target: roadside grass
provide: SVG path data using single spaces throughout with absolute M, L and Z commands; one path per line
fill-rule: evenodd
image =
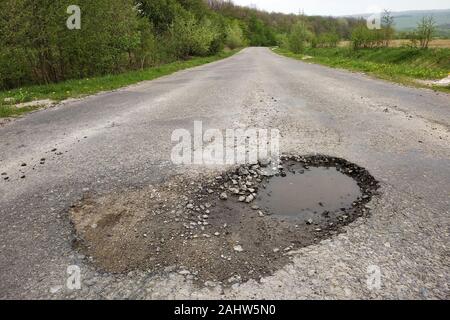
M 450 48 L 450 39 L 432 39 L 429 44 L 429 48 Z M 411 41 L 407 39 L 395 39 L 390 41 L 390 47 L 403 47 L 407 46 L 411 44 Z M 345 40 L 339 43 L 340 48 L 341 47 L 348 47 L 351 45 L 351 41 Z
M 25 113 L 27 113 L 38 109 L 42 107 L 40 106 L 31 106 L 18 108 L 14 106 L 6 105 L 0 105 L 0 118 L 19 116 Z
M 410 48 L 380 48 L 353 50 L 349 48 L 309 48 L 302 54 L 295 54 L 287 50 L 275 47 L 274 52 L 292 58 L 317 63 L 336 68 L 342 68 L 362 72 L 387 80 L 413 86 L 430 88 L 436 90 L 450 93 L 450 87 L 429 86 L 420 83 L 416 80 L 438 80 L 448 76 L 450 69 L 450 49 L 446 48 L 425 50 Z
M 71 98 L 77 98 L 97 93 L 116 89 L 143 81 L 150 80 L 163 76 L 168 75 L 181 70 L 198 66 L 209 63 L 229 57 L 242 49 L 233 49 L 235 50 L 223 51 L 216 55 L 205 57 L 195 57 L 189 60 L 183 61 L 179 61 L 143 70 L 129 72 L 113 75 L 107 75 L 99 77 L 69 80 L 63 82 L 51 84 L 30 86 L 4 91 L 0 91 L 0 118 L 7 117 L 14 117 L 41 108 L 38 106 L 16 107 L 16 104 L 29 102 L 39 100 L 49 99 L 56 102 Z

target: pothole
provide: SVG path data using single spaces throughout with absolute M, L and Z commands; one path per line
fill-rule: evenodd
M 314 221 L 323 220 L 328 214 L 344 212 L 352 207 L 355 201 L 358 201 L 362 195 L 360 188 L 357 183 L 357 181 L 341 172 L 335 167 L 326 166 L 312 167 L 296 161 L 290 160 L 282 164 L 282 173 L 270 179 L 265 187 L 259 193 L 257 202 L 261 208 L 278 216 L 282 217 L 307 221 Z
M 269 163 L 262 161 L 258 164 L 240 166 L 226 172 L 214 175 L 189 177 L 183 175 L 172 177 L 159 185 L 133 190 L 127 190 L 99 197 L 87 196 L 70 210 L 70 216 L 75 232 L 75 246 L 81 251 L 101 270 L 114 273 L 122 273 L 137 269 L 154 272 L 176 271 L 195 281 L 229 285 L 250 279 L 259 279 L 283 267 L 291 258 L 290 251 L 316 243 L 341 231 L 343 227 L 356 219 L 369 213 L 368 203 L 378 188 L 378 183 L 365 169 L 342 159 L 323 156 L 283 156 L 280 163 Z

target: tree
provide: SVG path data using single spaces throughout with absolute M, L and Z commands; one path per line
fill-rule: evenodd
M 157 57 L 158 51 L 157 39 L 154 33 L 153 26 L 146 20 L 141 19 L 139 23 L 139 33 L 140 39 L 139 44 L 134 51 L 136 61 L 140 69 L 144 69 L 146 67 L 154 65 L 157 63 L 158 55 Z
M 426 16 L 422 18 L 422 19 L 418 24 L 416 31 L 417 37 L 419 41 L 420 45 L 420 47 L 424 49 L 428 48 L 430 40 L 431 40 L 436 30 L 436 22 L 433 16 Z
M 84 77 L 109 73 L 121 72 L 132 67 L 134 58 L 133 52 L 139 45 L 138 17 L 133 5 L 133 0 L 81 0 L 77 2 L 82 10 L 82 24 L 80 30 L 69 30 L 66 25 L 68 15 L 66 11 L 71 2 L 67 0 L 1 0 L 0 5 L 0 72 L 0 87 L 8 88 L 25 84 L 58 82 L 67 79 Z
M 245 42 L 243 31 L 239 24 L 237 20 L 234 20 L 227 26 L 226 31 L 226 45 L 231 49 L 232 49 L 244 46 Z
M 304 20 L 300 20 L 293 26 L 288 38 L 290 50 L 295 53 L 302 53 L 304 50 L 308 41 L 311 41 L 313 35 L 311 31 L 310 32 Z
M 167 31 L 177 16 L 182 15 L 185 11 L 179 3 L 175 0 L 137 0 L 135 1 L 138 12 L 142 16 L 148 18 L 149 22 L 154 26 L 155 30 L 159 35 Z
M 203 56 L 208 54 L 212 43 L 218 35 L 218 31 L 213 24 L 208 18 L 203 18 L 200 22 L 195 19 L 194 15 L 189 12 L 184 16 L 177 16 L 169 28 L 169 39 L 174 53 L 177 58 L 185 58 L 196 55 Z
M 390 11 L 386 10 L 385 9 L 382 17 L 381 22 L 383 37 L 383 46 L 388 47 L 392 39 L 395 32 L 394 27 L 393 29 L 394 23 L 394 17 L 392 16 Z
M 378 30 L 369 30 L 364 22 L 356 26 L 352 31 L 351 36 L 351 40 L 353 49 L 370 48 L 375 46 L 383 42 L 382 39 L 381 32 Z

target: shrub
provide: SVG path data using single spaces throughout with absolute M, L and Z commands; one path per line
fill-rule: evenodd
M 231 49 L 233 49 L 244 46 L 245 44 L 244 36 L 243 31 L 239 24 L 236 20 L 234 20 L 227 26 L 226 31 L 226 38 L 225 42 L 227 46 Z
M 291 51 L 298 54 L 303 52 L 306 46 L 307 42 L 311 41 L 313 37 L 313 36 L 312 32 L 308 30 L 306 23 L 303 21 L 298 21 L 293 27 L 288 37 L 289 47 Z

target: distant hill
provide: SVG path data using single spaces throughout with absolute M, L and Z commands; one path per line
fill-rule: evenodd
M 432 15 L 435 19 L 438 27 L 438 35 L 443 36 L 450 36 L 450 9 L 445 9 L 443 10 L 423 10 L 409 11 L 393 12 L 391 13 L 394 18 L 395 22 L 395 27 L 397 31 L 401 32 L 406 31 L 410 31 L 416 28 L 417 24 L 424 16 L 428 16 Z M 367 14 L 360 14 L 358 15 L 352 15 L 349 17 L 360 17 L 365 18 L 371 15 Z

